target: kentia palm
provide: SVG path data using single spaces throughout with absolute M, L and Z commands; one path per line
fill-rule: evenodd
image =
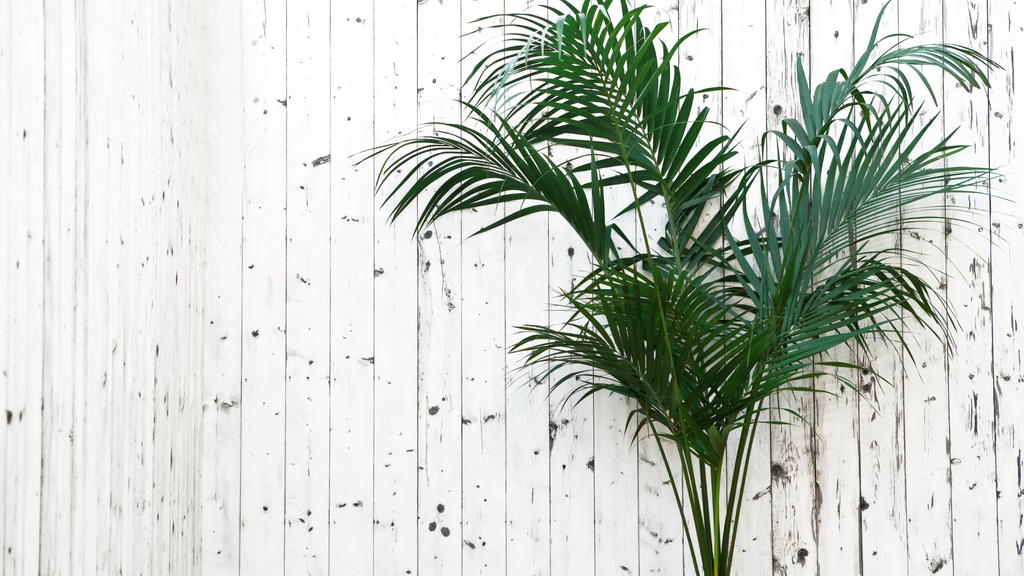
M 552 387 L 571 385 L 576 399 L 607 390 L 636 400 L 629 422 L 634 434 L 651 433 L 657 444 L 670 479 L 694 564 L 707 576 L 728 576 L 734 557 L 737 526 L 755 432 L 770 394 L 781 390 L 810 391 L 803 382 L 849 364 L 827 358 L 835 347 L 863 345 L 868 336 L 902 348 L 901 322 L 911 318 L 944 338 L 952 320 L 940 293 L 900 262 L 915 258 L 891 242 L 892 234 L 955 218 L 951 208 L 921 200 L 979 188 L 990 176 L 988 169 L 955 166 L 951 160 L 960 149 L 947 136 L 934 145 L 922 144 L 935 119 L 921 121 L 910 84 L 915 75 L 932 94 L 921 69 L 934 65 L 968 90 L 988 85 L 985 72 L 995 64 L 974 50 L 948 45 L 907 46 L 904 35 L 876 39 L 878 25 L 852 71 L 835 70 L 812 92 L 801 66 L 796 67 L 801 114 L 760 139 L 764 160 L 753 166 L 733 167 L 733 138 L 700 136 L 708 124 L 708 109 L 698 105 L 702 91 L 687 87 L 672 59 L 685 36 L 669 46 L 659 40 L 667 25 L 643 26 L 640 9 L 610 0 L 587 1 L 580 7 L 538 8 L 541 12 L 505 16 L 503 45 L 483 57 L 470 76 L 466 123 L 431 123 L 419 135 L 372 151 L 384 160 L 377 187 L 389 186 L 392 217 L 419 204 L 419 229 L 448 213 L 506 203 L 509 213 L 480 232 L 538 212 L 555 211 L 579 234 L 593 256 L 595 271 L 561 296 L 572 317 L 563 326 L 527 326 L 515 350 L 525 352 L 529 363 L 546 366 Z M 611 186 L 628 186 L 633 199 L 620 213 L 635 212 L 643 241 L 639 247 L 613 223 L 603 190 Z M 660 196 L 668 213 L 666 234 L 654 243 L 639 207 Z M 573 163 L 557 164 L 544 152 L 551 144 L 578 151 Z M 736 455 L 726 477 L 725 454 L 732 438 Z M 681 481 L 672 474 L 669 450 L 681 461 Z M 714 207 L 715 215 L 703 224 L 701 216 Z M 631 250 L 620 254 L 615 241 Z

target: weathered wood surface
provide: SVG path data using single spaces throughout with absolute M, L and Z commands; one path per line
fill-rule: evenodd
M 206 91 L 208 80 L 205 4 L 195 2 L 5 2 L 0 8 L 0 294 L 0 416 L 0 482 L 3 486 L 2 574 L 178 574 L 199 572 L 203 400 L 200 393 L 204 355 L 204 304 L 209 169 L 218 159 L 207 157 Z M 218 296 L 238 302 L 238 288 L 224 283 Z M 237 428 L 222 436 L 226 448 L 239 437 Z M 241 221 L 234 214 L 222 222 L 237 229 Z M 218 53 L 232 59 L 238 45 Z M 211 256 L 223 263 L 225 251 L 213 250 Z M 224 510 L 237 521 L 237 507 Z M 224 489 L 220 480 L 207 485 Z
M 540 373 L 520 370 L 521 358 L 506 354 L 517 325 L 558 321 L 551 296 L 590 268 L 582 245 L 558 219 L 539 216 L 477 238 L 470 235 L 493 215 L 484 211 L 447 218 L 414 236 L 410 214 L 392 224 L 371 191 L 376 162 L 353 166 L 353 155 L 416 129 L 417 123 L 460 117 L 454 101 L 481 45 L 496 46 L 502 39 L 473 20 L 537 3 L 524 0 L 309 1 L 255 0 L 7 3 L 0 7 L 0 378 L 3 574 L 476 574 L 587 575 L 692 573 L 674 503 L 654 445 L 622 434 L 630 404 L 602 396 L 565 410 Z M 873 346 L 849 356 L 872 365 L 888 382 L 848 373 L 861 395 L 824 377 L 813 384 L 837 396 L 785 396 L 772 403 L 804 414 L 807 424 L 761 428 L 755 446 L 735 567 L 738 574 L 1024 575 L 1024 492 L 1020 472 L 1024 385 L 1017 325 L 1024 211 L 1014 195 L 1024 174 L 1017 148 L 1015 78 L 1024 21 L 1020 0 L 894 0 L 882 30 L 968 45 L 999 61 L 991 91 L 970 94 L 936 77 L 938 103 L 921 103 L 970 148 L 969 160 L 999 169 L 1000 176 L 981 196 L 944 198 L 948 204 L 970 202 L 969 227 L 936 228 L 892 239 L 919 253 L 960 316 L 956 354 L 916 328 L 907 354 Z M 745 160 L 757 158 L 756 135 L 796 111 L 794 63 L 802 57 L 813 80 L 859 55 L 883 1 L 740 0 L 727 2 L 656 0 L 673 34 L 704 27 L 677 60 L 690 83 L 734 87 L 705 101 L 727 129 L 745 128 L 739 146 Z
M 367 0 L 333 8 L 330 38 L 293 37 L 293 22 L 277 49 L 289 53 L 286 73 L 288 97 L 316 99 L 295 55 L 314 45 L 332 53 L 331 114 L 320 119 L 331 126 L 331 280 L 329 305 L 332 339 L 329 485 L 332 494 L 329 548 L 332 572 L 569 574 L 678 573 L 690 570 L 678 519 L 653 444 L 632 445 L 621 433 L 629 405 L 598 396 L 566 412 L 557 397 L 545 397 L 548 382 L 517 370 L 521 360 L 501 351 L 515 340 L 514 325 L 558 320 L 547 308 L 551 294 L 589 268 L 582 248 L 563 224 L 545 216 L 519 222 L 484 237 L 469 237 L 491 214 L 471 213 L 444 220 L 413 238 L 410 217 L 390 225 L 371 192 L 371 166 L 352 167 L 351 154 L 409 132 L 420 122 L 459 115 L 451 104 L 481 44 L 495 46 L 501 38 L 475 31 L 477 16 L 522 8 L 515 2 L 423 2 L 398 5 Z M 1020 172 L 1015 150 L 1013 51 L 1022 37 L 1013 0 L 977 4 L 899 0 L 890 6 L 882 30 L 973 45 L 1008 68 L 993 74 L 993 90 L 967 98 L 961 89 L 940 83 L 943 106 L 924 103 L 930 113 L 944 111 L 946 127 L 963 124 L 962 137 L 975 144 L 971 161 L 1002 167 L 1003 177 L 982 200 L 977 227 L 946 237 L 942 229 L 894 240 L 920 250 L 926 263 L 946 272 L 934 285 L 947 291 L 961 315 L 960 356 L 948 356 L 941 344 L 916 331 L 911 356 L 878 346 L 848 354 L 875 367 L 888 382 L 846 372 L 861 394 L 822 377 L 814 385 L 837 395 L 778 397 L 774 406 L 799 410 L 808 424 L 761 428 L 748 488 L 736 568 L 743 574 L 953 574 L 972 574 L 1019 574 L 1022 569 L 1019 478 L 1020 373 L 1012 292 L 1019 206 L 994 199 L 1010 195 Z M 747 160 L 756 159 L 756 134 L 796 112 L 794 64 L 801 58 L 814 81 L 860 54 L 883 2 L 744 1 L 719 4 L 655 2 L 676 33 L 698 27 L 707 29 L 681 52 L 679 62 L 691 82 L 735 87 L 705 102 L 730 130 L 745 125 L 740 149 Z M 301 161 L 295 148 L 263 140 L 266 116 L 246 115 L 242 141 L 255 155 L 277 150 L 274 162 L 253 167 L 270 180 Z M 301 240 L 280 220 L 262 223 L 259 243 L 288 236 L 289 255 L 327 249 L 292 245 Z M 243 318 L 263 314 L 283 296 L 280 285 L 266 301 L 243 304 Z M 258 499 L 258 486 L 275 480 L 241 474 L 242 495 Z M 281 542 L 287 528 L 280 517 L 265 526 L 268 541 Z M 266 68 L 244 68 L 242 83 L 266 82 Z M 306 303 L 285 297 L 289 323 L 307 321 L 291 310 Z M 243 541 L 240 554 L 268 554 L 258 543 Z M 276 483 L 272 499 L 293 498 L 291 480 L 284 495 Z M 312 131 L 295 144 L 303 148 L 317 137 Z M 244 372 L 263 359 L 242 359 Z

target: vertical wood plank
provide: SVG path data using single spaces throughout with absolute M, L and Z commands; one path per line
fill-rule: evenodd
M 507 574 L 528 574 L 540 576 L 551 574 L 550 488 L 550 442 L 548 384 L 542 377 L 543 366 L 524 367 L 524 354 L 509 354 L 507 358 L 506 428 L 508 432 L 506 458 L 506 536 Z M 522 338 L 517 326 L 547 324 L 548 281 L 548 217 L 540 215 L 512 222 L 505 227 L 505 284 L 504 288 L 506 341 L 509 347 Z M 526 11 L 531 2 L 525 0 L 505 0 L 506 12 Z M 473 34 L 464 40 L 463 51 L 472 50 L 482 42 L 481 34 Z
M 576 384 L 570 381 L 550 393 L 550 430 L 554 440 L 550 448 L 551 504 L 551 574 L 594 574 L 594 480 L 592 467 L 594 462 L 593 401 L 592 397 L 577 403 L 578 398 L 567 396 Z M 553 215 L 549 221 L 550 270 L 549 275 L 549 325 L 556 328 L 568 319 L 568 312 L 555 306 L 563 303 L 557 294 L 570 289 L 578 279 L 589 272 L 586 247 L 565 221 Z M 559 158 L 560 152 L 555 152 L 555 158 L 564 162 L 566 157 Z
M 576 381 L 568 381 L 558 388 L 550 391 L 549 406 L 550 510 L 551 574 L 576 574 L 587 576 L 595 573 L 594 538 L 595 534 L 594 483 L 594 411 L 593 396 L 581 401 L 570 394 L 577 385 Z M 549 271 L 548 276 L 548 326 L 558 329 L 570 317 L 560 293 L 571 290 L 578 280 L 590 272 L 589 254 L 585 245 L 564 219 L 552 213 L 548 220 Z M 565 167 L 577 151 L 555 146 L 550 149 L 549 158 Z M 562 376 L 559 371 L 549 377 L 549 387 Z
M 109 218 L 109 206 L 114 200 L 102 194 L 107 167 L 104 158 L 107 137 L 105 129 L 106 108 L 97 106 L 88 116 L 83 113 L 94 102 L 105 101 L 105 92 L 109 87 L 102 70 L 82 64 L 83 91 L 79 103 L 85 160 L 82 164 L 79 211 L 80 225 L 84 237 L 78 258 L 87 271 L 85 283 L 87 314 L 81 334 L 93 336 L 83 339 L 86 377 L 84 430 L 79 436 L 86 447 L 84 461 L 90 464 L 84 471 L 86 491 L 85 515 L 87 522 L 84 560 L 87 574 L 109 574 L 109 499 L 102 493 L 110 478 L 109 461 L 110 448 L 107 436 L 107 417 L 106 388 L 113 378 L 113 360 L 118 343 L 112 335 L 115 322 L 111 319 L 106 306 L 109 293 L 117 288 L 117 275 L 111 279 L 108 253 L 103 249 L 111 229 L 117 229 L 117 223 Z M 94 39 L 100 37 L 99 31 L 104 28 L 99 6 L 82 6 L 83 62 L 90 62 L 100 51 Z
M 821 548 L 818 561 L 820 573 L 840 575 L 860 573 L 860 485 L 858 393 L 842 381 L 857 382 L 858 372 L 850 369 L 834 369 L 835 376 L 816 377 L 814 386 L 819 392 L 813 396 L 814 422 L 812 446 L 815 469 L 814 540 Z M 810 12 L 810 53 L 804 62 L 812 88 L 826 79 L 827 75 L 839 67 L 850 71 L 854 62 L 854 4 L 851 0 L 841 1 L 837 0 L 826 6 L 819 6 Z M 843 347 L 828 352 L 823 359 L 856 364 L 858 351 Z M 839 260 L 848 254 L 844 251 Z
M 747 1 L 739 3 L 722 3 L 722 84 L 734 90 L 723 94 L 723 124 L 728 131 L 741 131 L 737 138 L 738 164 L 751 165 L 759 160 L 759 139 L 766 127 L 766 40 L 764 35 L 766 28 L 764 2 Z M 732 570 L 737 574 L 769 574 L 772 570 L 772 499 L 770 437 L 771 430 L 768 424 L 761 424 L 753 439 L 746 487 L 743 498 L 737 533 L 736 555 Z M 734 462 L 736 449 L 734 444 L 729 453 L 729 461 Z
M 12 415 L 6 435 L 5 535 L 4 574 L 25 575 L 39 573 L 41 444 L 42 440 L 42 373 L 44 257 L 43 244 L 44 89 L 43 8 L 41 4 L 11 4 L 10 9 L 11 52 L 10 57 L 10 125 L 13 129 L 10 142 L 11 196 L 8 215 L 8 291 L 11 304 L 8 313 L 8 366 L 7 409 Z
M 905 356 L 903 397 L 906 417 L 905 440 L 907 516 L 908 535 L 907 539 L 909 574 L 922 576 L 932 573 L 952 574 L 952 546 L 951 535 L 949 427 L 948 418 L 949 396 L 945 384 L 945 344 L 909 322 L 906 329 L 913 332 Z M 942 42 L 942 14 L 933 4 L 914 0 L 899 0 L 899 32 L 915 35 L 915 42 L 928 43 Z M 944 269 L 944 228 L 936 225 L 914 234 L 904 235 L 901 239 L 907 252 L 919 254 L 922 264 L 942 273 Z M 941 291 L 945 286 L 945 279 L 910 263 L 908 267 L 930 281 L 932 287 Z M 922 117 L 929 119 L 942 112 L 929 98 L 921 97 Z M 928 78 L 935 90 L 941 89 L 943 79 L 933 72 Z M 935 145 L 939 136 L 936 132 L 921 146 Z
M 287 3 L 287 104 L 280 112 L 286 113 L 287 149 L 286 177 L 287 181 L 286 323 L 285 488 L 285 573 L 327 574 L 329 567 L 328 553 L 330 400 L 330 263 L 331 200 L 330 192 L 330 4 L 325 0 Z
M 960 194 L 947 196 L 947 206 L 970 209 L 969 214 L 948 214 L 950 218 L 965 218 L 962 225 L 953 225 L 946 235 L 947 297 L 960 322 L 960 332 L 956 337 L 957 345 L 947 360 L 950 405 L 949 412 L 954 570 L 966 574 L 998 557 L 996 513 L 994 387 L 992 368 L 992 312 L 990 200 L 984 189 L 977 195 Z M 989 161 L 989 107 L 987 89 L 969 94 L 948 77 L 943 85 L 946 133 L 957 129 L 957 141 L 970 147 L 951 161 L 962 164 L 987 166 Z M 970 4 L 947 2 L 944 6 L 944 42 L 970 47 L 983 53 L 988 52 L 988 2 Z
M 645 429 L 638 444 L 638 538 L 639 546 L 638 561 L 641 574 L 656 574 L 685 572 L 686 567 L 692 563 L 679 512 L 667 472 L 656 441 L 650 434 L 650 429 Z M 666 22 L 670 25 L 662 34 L 667 42 L 689 30 L 680 30 L 680 5 L 663 0 L 649 3 L 653 8 L 644 13 L 644 26 L 651 27 L 661 22 Z M 641 207 L 648 238 L 652 246 L 664 235 L 667 222 L 667 215 L 664 198 L 657 198 Z M 674 444 L 663 443 L 680 491 L 684 492 L 680 465 Z M 637 234 L 638 248 L 643 246 L 643 231 L 638 225 Z M 674 64 L 679 64 L 678 56 Z
M 772 398 L 772 415 L 775 420 L 791 421 L 792 425 L 771 426 L 772 528 L 773 569 L 777 572 L 790 575 L 815 574 L 818 569 L 818 553 L 813 520 L 817 496 L 814 474 L 813 435 L 810 425 L 813 421 L 814 398 L 805 393 L 782 392 Z M 782 120 L 799 114 L 796 77 L 797 62 L 808 69 L 810 4 L 805 0 L 767 0 L 766 5 L 766 19 L 767 129 L 780 129 Z M 784 411 L 791 410 L 802 416 L 807 422 L 800 422 Z
M 379 210 L 374 212 L 374 392 L 374 572 L 379 575 L 402 574 L 415 569 L 416 555 L 404 553 L 417 547 L 417 371 L 413 354 L 416 349 L 417 261 L 416 247 L 409 237 L 416 216 L 410 212 L 392 223 L 387 222 L 386 212 Z M 416 72 L 414 54 L 417 46 L 416 1 L 404 0 L 387 6 L 375 4 L 373 17 L 375 66 L 374 77 L 374 144 L 379 145 L 407 136 L 416 124 Z M 373 168 L 380 168 L 379 159 Z
M 450 215 L 418 234 L 416 241 L 418 256 L 418 456 L 419 460 L 418 521 L 418 571 L 423 574 L 442 574 L 456 572 L 467 563 L 482 557 L 463 544 L 466 525 L 463 516 L 464 481 L 479 485 L 471 476 L 486 474 L 485 468 L 502 478 L 503 497 L 503 460 L 495 468 L 493 460 L 481 461 L 470 449 L 469 466 L 462 466 L 463 429 L 480 423 L 463 425 L 463 343 L 474 338 L 463 338 L 462 247 L 461 215 Z M 424 123 L 459 121 L 460 58 L 460 4 L 439 2 L 418 3 L 417 117 L 421 136 L 426 136 Z M 495 383 L 481 381 L 468 384 L 486 395 Z M 500 506 L 502 497 L 494 498 L 493 487 L 483 483 L 481 490 Z M 482 298 L 502 284 L 500 280 L 490 286 L 474 287 L 484 292 L 476 298 Z M 492 538 L 490 548 L 480 548 L 481 554 L 504 549 Z M 503 510 L 489 516 L 499 526 L 503 525 Z M 475 318 L 468 327 L 471 334 L 477 322 Z M 476 546 L 481 546 L 481 540 L 467 541 Z M 407 231 L 396 231 L 404 239 Z
M 282 1 L 245 0 L 241 5 L 241 62 L 244 183 L 242 214 L 241 332 L 232 334 L 229 327 L 215 338 L 230 341 L 233 337 L 241 340 L 240 450 L 241 454 L 239 509 L 240 573 L 285 574 L 284 530 L 285 516 L 286 291 L 286 106 L 286 4 Z M 218 399 L 220 409 L 231 409 L 232 398 Z
M 1024 21 L 1019 2 L 1006 0 L 990 3 L 989 20 L 991 27 L 989 55 L 1006 69 L 993 72 L 989 123 L 991 136 L 990 165 L 1002 174 L 992 183 L 992 275 L 995 396 L 994 401 L 998 531 L 998 563 L 1000 576 L 1024 576 L 1024 563 L 1021 558 L 1024 547 L 1024 480 L 1019 473 L 1022 461 L 1022 427 L 1019 415 L 1024 413 L 1024 367 L 1022 363 L 1022 342 L 1018 333 L 1016 311 L 1022 300 L 1016 287 L 1024 284 L 1024 274 L 1019 263 L 1024 256 L 1024 217 L 1019 202 L 1013 205 L 1007 200 L 1014 197 L 1015 184 L 1024 176 L 1018 144 L 1022 136 L 1021 123 L 1013 120 L 1019 108 L 1015 102 L 1015 76 L 1022 68 L 1016 64 L 1014 49 L 1024 45 Z
M 202 567 L 204 571 L 227 575 L 240 573 L 240 517 L 242 414 L 242 312 L 245 296 L 242 283 L 243 195 L 245 187 L 244 148 L 227 144 L 242 142 L 245 135 L 244 116 L 243 65 L 242 2 L 234 1 L 209 6 L 207 28 L 220 31 L 207 38 L 210 65 L 207 71 L 210 85 L 218 87 L 209 93 L 211 147 L 210 154 L 210 187 L 204 219 L 207 246 L 203 279 L 206 321 L 202 327 L 204 348 L 202 499 Z
M 0 194 L 0 221 L 3 225 L 0 235 L 0 387 L 0 412 L 5 418 L 0 428 L 0 445 L 4 449 L 0 464 L 0 491 L 6 495 L 7 468 L 14 463 L 7 450 L 8 427 L 14 421 L 7 391 L 13 387 L 9 372 L 9 348 L 11 340 L 10 316 L 13 296 L 11 281 L 10 245 L 12 241 L 11 232 L 11 208 L 12 194 Z M 11 99 L 13 83 L 8 82 L 0 87 L 0 188 L 11 191 L 13 182 L 11 162 L 14 129 L 11 122 Z M 13 43 L 10 4 L 0 5 L 0 77 L 11 78 L 11 55 Z M 7 533 L 6 512 L 0 526 L 0 549 L 6 559 Z M 3 503 L 6 511 L 6 496 Z
M 480 236 L 469 238 L 473 233 L 503 216 L 504 206 L 467 211 L 462 217 L 463 239 L 461 260 L 462 300 L 462 526 L 461 534 L 463 575 L 486 574 L 505 566 L 506 467 L 505 344 L 505 297 L 504 229 L 496 229 Z M 474 34 L 464 47 L 463 75 L 467 75 L 483 55 L 499 48 L 502 41 L 501 31 L 485 27 L 481 33 Z M 461 23 L 468 29 L 476 19 L 503 13 L 506 5 L 500 0 L 463 4 Z M 428 79 L 420 77 L 421 86 Z M 469 52 L 482 45 L 476 53 Z
M 372 2 L 346 3 L 332 5 L 331 54 L 331 146 L 332 150 L 331 175 L 332 202 L 331 265 L 332 301 L 340 303 L 331 307 L 331 510 L 331 573 L 374 574 L 374 549 L 374 451 L 372 439 L 374 424 L 374 235 L 375 212 L 372 163 L 352 166 L 352 155 L 364 151 L 373 142 L 374 14 Z M 353 85 L 364 86 L 358 90 L 351 89 Z M 364 57 L 352 58 L 357 52 Z
M 43 407 L 43 441 L 41 490 L 40 569 L 47 573 L 68 574 L 73 564 L 72 550 L 73 495 L 77 479 L 71 474 L 75 396 L 69 389 L 74 377 L 75 293 L 74 286 L 75 212 L 75 136 L 76 48 L 78 41 L 74 28 L 74 6 L 67 4 L 58 6 L 47 4 L 44 8 L 45 45 L 44 96 L 45 167 L 44 182 L 44 276 Z
M 869 573 L 907 574 L 906 533 L 906 480 L 904 464 L 904 411 L 902 401 L 902 351 L 892 349 L 879 341 L 872 341 L 860 354 L 861 366 L 870 367 L 881 376 L 882 380 L 868 373 L 861 373 L 858 380 L 861 397 L 859 406 L 861 499 L 859 503 L 862 572 Z M 873 27 L 884 2 L 854 3 L 854 18 L 855 58 L 865 50 Z M 898 6 L 894 2 L 885 10 L 878 37 L 894 33 L 898 26 Z M 895 234 L 878 240 L 899 243 L 901 238 Z

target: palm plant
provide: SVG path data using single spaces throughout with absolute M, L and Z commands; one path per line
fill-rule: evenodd
M 468 79 L 465 123 L 433 123 L 417 136 L 372 150 L 384 160 L 376 185 L 389 188 L 393 217 L 418 205 L 420 229 L 446 214 L 505 203 L 508 211 L 480 232 L 538 212 L 553 211 L 562 216 L 588 246 L 595 270 L 561 297 L 571 316 L 563 326 L 527 326 L 513 350 L 525 352 L 528 363 L 544 366 L 552 388 L 571 386 L 576 399 L 607 390 L 636 400 L 629 422 L 634 436 L 649 434 L 655 439 L 669 476 L 694 563 L 704 575 L 727 576 L 734 558 L 738 521 L 756 427 L 765 421 L 765 401 L 776 391 L 809 389 L 808 380 L 851 365 L 826 355 L 832 349 L 862 345 L 870 337 L 900 348 L 905 344 L 901 323 L 912 318 L 943 339 L 953 323 L 941 294 L 901 262 L 914 259 L 889 235 L 956 217 L 927 199 L 976 189 L 990 177 L 987 169 L 956 166 L 950 159 L 961 149 L 946 137 L 924 146 L 935 119 L 921 119 L 912 88 L 914 76 L 931 92 L 922 69 L 934 66 L 968 89 L 988 86 L 985 72 L 995 64 L 973 50 L 949 45 L 911 46 L 904 35 L 877 38 L 878 24 L 852 70 L 836 70 L 812 90 L 800 65 L 796 66 L 801 112 L 761 138 L 762 161 L 752 166 L 733 167 L 734 137 L 706 135 L 709 110 L 699 106 L 702 91 L 687 87 L 672 59 L 689 34 L 668 46 L 659 39 L 667 25 L 643 26 L 642 9 L 609 0 L 587 0 L 581 5 L 504 16 L 504 44 L 483 57 Z M 635 213 L 640 229 L 638 244 L 614 223 L 605 191 L 612 186 L 627 187 L 633 199 L 618 214 Z M 660 197 L 668 213 L 664 237 L 651 239 L 641 205 Z M 545 152 L 551 144 L 576 152 L 572 162 L 557 163 Z M 669 463 L 676 456 L 682 464 L 678 479 Z

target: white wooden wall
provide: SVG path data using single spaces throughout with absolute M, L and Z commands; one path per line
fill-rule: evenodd
M 416 129 L 417 123 L 461 114 L 452 102 L 483 38 L 469 35 L 478 16 L 524 8 L 526 0 L 292 0 L 221 1 L 220 44 L 210 55 L 224 76 L 223 135 L 209 246 L 219 257 L 208 305 L 213 341 L 223 343 L 206 380 L 203 564 L 206 574 L 680 574 L 686 563 L 680 523 L 651 445 L 630 446 L 622 431 L 629 406 L 617 398 L 597 397 L 567 411 L 546 395 L 548 383 L 515 372 L 520 360 L 506 355 L 514 325 L 558 320 L 547 308 L 549 296 L 588 268 L 582 245 L 558 220 L 539 217 L 472 240 L 467 237 L 494 214 L 468 213 L 446 219 L 413 238 L 410 215 L 390 226 L 371 191 L 374 166 L 353 167 L 353 154 Z M 963 160 L 1000 168 L 1002 176 L 972 214 L 971 227 L 898 238 L 947 275 L 934 283 L 946 291 L 961 320 L 956 357 L 919 332 L 910 356 L 872 347 L 855 359 L 878 369 L 894 386 L 858 374 L 863 399 L 825 378 L 814 385 L 838 395 L 781 397 L 775 406 L 796 408 L 811 424 L 763 429 L 744 510 L 739 574 L 1024 575 L 1024 492 L 1020 474 L 1024 381 L 1016 322 L 1024 257 L 1024 208 L 996 198 L 1015 197 L 1022 174 L 1016 146 L 1023 129 L 1013 122 L 1015 73 L 1024 41 L 1024 7 L 1016 0 L 897 0 L 886 13 L 883 31 L 972 46 L 1001 63 L 990 92 L 971 95 L 939 78 L 939 103 L 924 106 L 972 147 Z M 707 29 L 680 54 L 679 65 L 696 86 L 724 84 L 737 90 L 706 100 L 714 115 L 732 130 L 745 123 L 744 155 L 755 158 L 755 135 L 796 112 L 794 62 L 804 56 L 814 82 L 861 53 L 882 0 L 654 0 L 675 30 Z
M 199 573 L 201 427 L 202 301 L 207 158 L 201 120 L 206 66 L 201 2 L 62 1 L 0 1 L 0 375 L 0 541 L 4 576 L 91 574 L 115 575 L 184 574 Z
M 373 166 L 353 167 L 351 155 L 415 129 L 418 123 L 462 113 L 452 102 L 483 38 L 469 35 L 478 16 L 525 8 L 527 0 L 380 0 L 0 1 L 0 413 L 3 574 L 494 574 L 555 576 L 690 573 L 680 526 L 656 453 L 647 441 L 631 447 L 622 429 L 630 406 L 615 397 L 596 397 L 568 411 L 506 351 L 515 325 L 558 321 L 547 300 L 588 266 L 582 245 L 561 222 L 541 216 L 471 240 L 467 237 L 494 214 L 456 215 L 413 237 L 411 214 L 390 225 L 372 195 Z M 1024 379 L 1015 314 L 1024 272 L 1024 207 L 999 198 L 1015 198 L 1024 173 L 1016 147 L 1022 128 L 1014 123 L 1016 52 L 1024 45 L 1024 9 L 1018 0 L 893 0 L 884 30 L 972 46 L 1003 64 L 990 92 L 971 95 L 940 79 L 939 104 L 923 103 L 971 147 L 969 161 L 999 168 L 1002 175 L 965 227 L 897 238 L 947 274 L 933 282 L 949 296 L 962 322 L 955 356 L 920 334 L 910 356 L 873 348 L 860 354 L 895 385 L 858 375 L 862 398 L 823 378 L 814 385 L 839 394 L 777 398 L 775 406 L 798 409 L 810 424 L 762 429 L 749 484 L 736 574 L 1024 575 L 1024 486 L 1020 477 Z M 802 54 L 814 80 L 859 55 L 882 0 L 653 0 L 677 31 L 707 29 L 680 53 L 679 65 L 696 86 L 723 84 L 737 89 L 706 101 L 727 128 L 745 125 L 744 155 L 755 157 L 754 135 L 796 112 L 793 65 Z

